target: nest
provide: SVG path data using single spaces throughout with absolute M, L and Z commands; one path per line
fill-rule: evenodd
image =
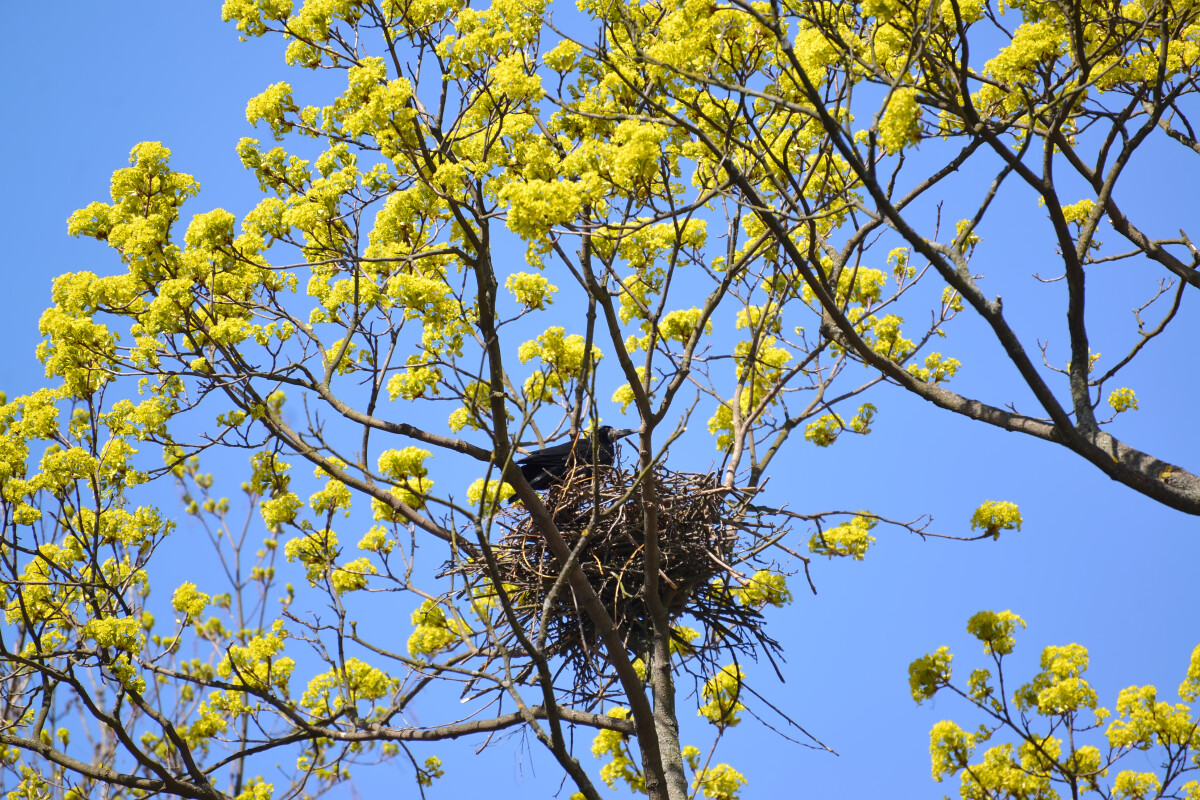
M 646 556 L 643 499 L 652 487 L 658 508 L 659 594 L 673 625 L 686 615 L 688 627 L 699 626 L 700 639 L 691 642 L 677 636 L 677 646 L 699 655 L 725 646 L 752 649 L 755 644 L 775 645 L 762 636 L 759 610 L 741 604 L 732 590 L 736 549 L 742 529 L 758 526 L 755 519 L 746 517 L 742 491 L 722 487 L 717 474 L 677 473 L 658 464 L 639 484 L 637 472 L 602 467 L 594 481 L 589 471 L 579 470 L 551 489 L 543 499 L 582 573 L 604 604 L 627 648 L 636 656 L 646 657 L 652 624 L 646 606 Z M 498 511 L 492 523 L 504 533 L 491 545 L 494 573 L 482 562 L 459 564 L 453 571 L 492 585 L 500 581 L 506 588 L 516 620 L 531 643 L 538 640 L 545 608 L 545 654 L 563 657 L 581 684 L 607 672 L 597 631 L 567 581 L 558 581 L 563 567 L 523 506 L 516 504 Z

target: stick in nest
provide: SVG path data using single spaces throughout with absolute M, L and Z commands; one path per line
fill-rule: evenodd
M 694 651 L 735 647 L 752 651 L 756 644 L 772 648 L 776 645 L 761 632 L 759 610 L 743 605 L 731 589 L 735 546 L 745 523 L 729 490 L 721 486 L 717 474 L 674 472 L 658 464 L 644 480 L 653 482 L 658 505 L 659 580 L 662 601 L 672 621 L 686 613 L 707 631 L 701 643 L 679 642 Z M 626 645 L 637 655 L 645 657 L 650 627 L 645 600 L 644 482 L 635 485 L 637 473 L 609 467 L 594 477 L 574 473 L 548 491 L 545 502 L 564 541 L 573 549 L 586 538 L 577 564 L 607 609 Z M 533 635 L 539 628 L 543 606 L 560 572 L 559 564 L 524 508 L 515 504 L 499 511 L 494 522 L 504 533 L 493 547 L 498 574 L 490 575 L 484 562 L 464 562 L 450 569 L 488 584 L 503 583 L 513 601 L 519 623 Z M 548 630 L 546 655 L 564 657 L 580 685 L 605 673 L 606 663 L 596 661 L 599 639 L 593 622 L 581 610 L 569 585 L 551 602 L 545 622 Z

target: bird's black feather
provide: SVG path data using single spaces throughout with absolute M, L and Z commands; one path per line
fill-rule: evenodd
M 634 430 L 615 430 L 610 426 L 601 426 L 591 435 L 583 431 L 575 440 L 537 450 L 517 461 L 518 465 L 526 479 L 535 490 L 545 489 L 563 478 L 570 470 L 578 467 L 585 470 L 594 464 L 611 465 L 614 460 L 617 440 L 634 432 Z

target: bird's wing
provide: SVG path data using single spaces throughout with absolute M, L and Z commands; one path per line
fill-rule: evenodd
M 535 451 L 519 459 L 518 463 L 523 469 L 527 466 L 531 468 L 565 463 L 571 451 L 571 443 L 567 442 Z

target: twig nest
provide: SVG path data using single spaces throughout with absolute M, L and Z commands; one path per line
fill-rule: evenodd
M 658 464 L 640 483 L 636 471 L 603 467 L 594 475 L 580 468 L 549 490 L 544 500 L 577 565 L 603 602 L 629 650 L 644 657 L 651 624 L 646 605 L 647 530 L 657 529 L 659 594 L 672 622 L 685 614 L 706 630 L 703 640 L 687 647 L 732 646 L 743 644 L 737 632 L 758 619 L 760 612 L 739 602 L 729 580 L 741 529 L 747 528 L 742 492 L 722 487 L 717 474 L 678 473 Z M 519 623 L 531 642 L 536 642 L 545 624 L 545 653 L 566 658 L 579 680 L 605 672 L 604 659 L 596 660 L 599 637 L 568 582 L 558 580 L 563 567 L 524 507 L 518 504 L 499 510 L 492 523 L 503 532 L 491 546 L 497 573 L 491 576 L 483 562 L 461 565 L 456 571 L 503 585 Z

